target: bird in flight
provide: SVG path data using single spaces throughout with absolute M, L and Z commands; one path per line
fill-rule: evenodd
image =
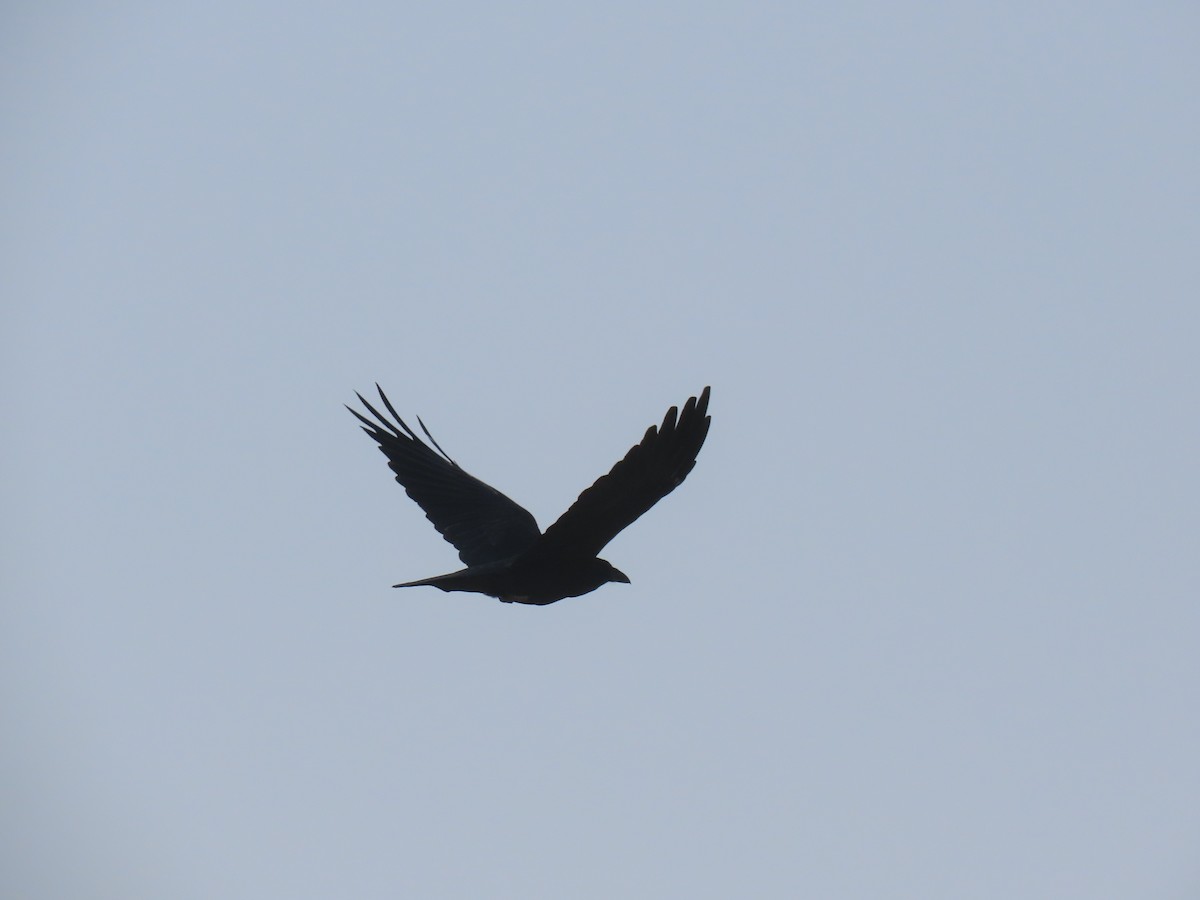
M 347 406 L 362 424 L 362 429 L 377 442 L 397 480 L 446 540 L 455 547 L 465 568 L 451 573 L 398 584 L 393 587 L 434 586 L 443 591 L 477 592 L 508 602 L 543 605 L 588 593 L 609 582 L 629 583 L 629 578 L 597 554 L 619 533 L 680 484 L 692 470 L 709 428 L 709 386 L 686 402 L 681 411 L 672 405 L 659 426 L 651 426 L 638 444 L 579 497 L 569 509 L 543 533 L 532 515 L 510 498 L 466 472 L 445 453 L 418 417 L 418 422 L 431 448 L 403 421 L 377 383 L 380 399 L 395 421 L 390 421 L 360 394 L 356 395 L 376 421 Z

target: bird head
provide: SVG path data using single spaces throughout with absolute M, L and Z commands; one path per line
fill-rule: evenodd
M 596 562 L 602 567 L 605 582 L 616 582 L 629 584 L 630 580 L 626 575 L 606 560 L 597 558 Z

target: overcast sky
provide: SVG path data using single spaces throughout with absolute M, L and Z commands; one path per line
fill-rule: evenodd
M 3 605 L 0 609 L 0 895 L 24 898 L 1057 898 L 1200 897 L 1200 361 L 1200 14 L 1193 3 L 827 4 L 777 3 L 184 3 L 8 3 L 0 16 Z M 633 581 L 543 608 L 389 585 L 457 569 L 458 562 L 342 406 L 379 381 L 404 417 L 420 415 L 457 462 L 551 522 L 673 405 L 712 384 L 712 431 L 691 478 L 604 551 Z

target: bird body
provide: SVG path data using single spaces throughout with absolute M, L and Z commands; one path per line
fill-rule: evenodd
M 395 585 L 392 587 L 433 586 L 445 591 L 462 591 L 484 593 L 504 601 L 535 605 L 547 605 L 562 599 L 586 594 L 609 582 L 629 583 L 630 579 L 605 560 L 594 558 L 580 562 L 575 560 L 557 560 L 549 564 L 532 565 L 519 558 L 462 569 L 452 573 Z
M 441 590 L 483 593 L 506 602 L 543 605 L 590 592 L 608 582 L 630 583 L 628 577 L 597 555 L 610 540 L 681 483 L 693 467 L 711 422 L 706 413 L 710 389 L 688 400 L 681 411 L 672 406 L 660 426 L 652 426 L 626 456 L 582 494 L 568 510 L 543 533 L 530 513 L 500 492 L 467 473 L 444 452 L 418 417 L 418 422 L 431 448 L 401 419 L 378 384 L 376 388 L 394 423 L 358 394 L 359 399 L 376 421 L 347 406 L 362 424 L 363 430 L 377 442 L 396 478 L 447 541 L 454 545 L 466 567 L 454 572 L 394 585 L 398 587 L 433 586 Z

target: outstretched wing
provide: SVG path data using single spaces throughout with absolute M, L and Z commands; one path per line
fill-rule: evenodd
M 699 398 L 691 397 L 680 412 L 671 406 L 660 427 L 650 426 L 640 443 L 631 448 L 624 458 L 580 495 L 573 505 L 545 532 L 532 553 L 574 557 L 595 555 L 620 532 L 683 482 L 694 466 L 709 429 L 710 417 L 706 414 L 711 388 L 705 387 Z
M 373 422 L 352 408 L 347 407 L 363 424 L 363 430 L 377 442 L 397 480 L 446 540 L 458 549 L 461 562 L 470 566 L 507 559 L 525 551 L 539 539 L 540 531 L 532 514 L 503 494 L 461 469 L 441 448 L 418 417 L 422 431 L 436 450 L 424 443 L 398 415 L 378 384 L 379 397 L 396 422 L 391 422 L 358 393 L 357 397 L 378 422 Z

